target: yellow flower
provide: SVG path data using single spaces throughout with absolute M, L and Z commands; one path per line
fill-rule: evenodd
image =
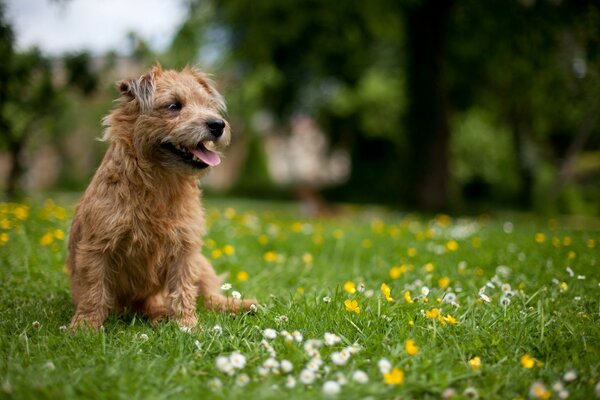
M 452 221 L 451 217 L 445 214 L 440 214 L 435 217 L 437 224 L 444 228 L 450 226 L 450 225 Z
M 434 308 L 425 312 L 425 316 L 429 319 L 434 319 L 439 317 L 440 316 L 440 312 L 438 308 Z
M 0 234 L 0 245 L 4 245 L 9 239 L 10 238 L 8 233 L 4 232 Z
M 404 379 L 404 372 L 398 368 L 394 368 L 389 372 L 384 374 L 384 382 L 389 385 L 399 385 L 403 383 Z
M 364 239 L 361 244 L 363 248 L 367 249 L 372 247 L 372 241 L 369 239 Z
M 212 258 L 215 259 L 219 259 L 223 254 L 222 250 L 218 249 L 214 249 L 211 253 Z
M 379 234 L 383 233 L 385 226 L 384 222 L 380 219 L 374 219 L 371 224 L 371 228 L 373 232 Z
M 449 314 L 447 315 L 442 317 L 444 322 L 448 323 L 452 325 L 456 325 L 458 322 L 454 317 Z
M 596 241 L 593 239 L 588 239 L 586 243 L 587 247 L 591 249 L 595 248 L 596 244 Z
M 459 248 L 459 244 L 455 240 L 451 240 L 447 242 L 446 246 L 447 250 L 451 251 L 455 251 Z
M 48 246 L 49 245 L 53 242 L 54 238 L 52 232 L 46 232 L 48 233 L 44 234 L 40 240 L 40 244 L 44 246 Z
M 568 290 L 568 284 L 564 281 L 560 283 L 560 291 L 563 292 Z
M 298 287 L 296 290 L 299 295 L 303 295 L 305 292 L 305 291 L 304 287 Z
M 231 208 L 227 208 L 224 212 L 225 217 L 228 219 L 232 219 L 235 217 L 236 213 L 235 209 Z
M 574 259 L 576 257 L 576 253 L 573 251 L 569 251 L 568 254 L 568 258 L 570 259 Z
M 238 281 L 243 282 L 248 280 L 249 278 L 249 274 L 245 271 L 241 271 L 237 273 L 236 278 Z
M 424 268 L 426 272 L 432 272 L 434 270 L 434 266 L 433 263 L 428 263 L 426 264 L 425 264 L 423 268 Z
M 360 313 L 360 308 L 357 301 L 355 300 L 346 299 L 344 303 L 345 307 L 348 312 L 353 312 L 357 314 Z
M 382 293 L 388 302 L 392 302 L 394 300 L 391 296 L 391 290 L 389 286 L 387 285 L 388 284 L 382 283 L 380 289 Z
M 533 368 L 536 364 L 536 360 L 528 354 L 525 354 L 520 357 L 520 363 L 523 368 L 529 369 Z
M 231 245 L 225 245 L 223 248 L 223 253 L 227 255 L 231 255 L 234 254 L 235 250 L 233 246 Z
M 55 238 L 59 240 L 63 240 L 65 236 L 64 231 L 63 231 L 60 229 L 55 229 L 53 233 Z
M 400 266 L 393 266 L 390 270 L 389 272 L 390 278 L 395 280 L 396 279 L 400 278 L 402 274 L 404 274 L 407 270 L 407 269 L 406 265 L 402 265 Z
M 535 236 L 535 241 L 540 244 L 544 242 L 545 242 L 546 238 L 544 234 L 542 233 L 536 233 Z
M 563 246 L 570 246 L 572 243 L 572 238 L 570 236 L 566 236 L 564 237 L 563 238 Z
M 9 220 L 5 218 L 0 221 L 0 228 L 5 229 L 9 229 L 11 228 L 11 224 Z
M 551 398 L 551 393 L 542 382 L 534 382 L 530 388 L 530 396 L 536 399 L 547 400 Z
M 263 257 L 266 262 L 273 262 L 277 261 L 278 257 L 277 253 L 273 251 L 268 251 L 266 252 L 265 252 Z
M 302 258 L 304 263 L 308 265 L 313 263 L 313 257 L 311 253 L 304 253 Z
M 448 287 L 450 283 L 450 279 L 447 277 L 443 277 L 438 280 L 438 286 L 443 289 L 444 289 Z
M 480 357 L 476 356 L 476 357 L 471 358 L 468 362 L 471 368 L 471 369 L 475 371 L 480 369 L 481 367 L 482 366 Z
M 414 302 L 411 297 L 411 295 L 410 291 L 405 291 L 404 296 L 405 301 L 410 304 L 413 304 Z
M 338 240 L 343 238 L 344 236 L 344 232 L 342 230 L 338 229 L 333 232 L 333 237 Z
M 301 232 L 303 227 L 302 223 L 298 222 L 296 222 L 292 224 L 291 230 L 296 233 L 297 233 Z
M 477 237 L 474 237 L 471 242 L 472 246 L 475 248 L 479 248 L 481 245 L 481 238 Z
M 348 293 L 350 294 L 354 294 L 356 291 L 356 285 L 351 281 L 346 281 L 343 286 L 344 290 Z
M 419 353 L 419 348 L 412 339 L 408 339 L 405 343 L 405 349 L 408 354 L 412 356 L 413 355 L 415 355 Z
M 28 216 L 29 209 L 28 206 L 23 205 L 19 205 L 14 208 L 13 213 L 17 219 L 22 220 L 26 220 Z
M 414 248 L 409 248 L 407 251 L 408 256 L 411 257 L 415 257 L 417 254 L 417 250 Z

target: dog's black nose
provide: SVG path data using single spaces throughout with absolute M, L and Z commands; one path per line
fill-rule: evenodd
M 220 137 L 223 133 L 223 131 L 225 127 L 225 122 L 221 119 L 212 119 L 214 120 L 209 120 L 206 124 L 211 134 L 216 137 Z

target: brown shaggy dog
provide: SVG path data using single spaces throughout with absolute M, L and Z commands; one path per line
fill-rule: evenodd
M 104 138 L 110 144 L 101 164 L 77 207 L 71 229 L 68 248 L 69 252 L 67 263 L 70 273 L 72 293 L 76 309 L 71 325 L 72 329 L 88 326 L 94 330 L 100 328 L 110 312 L 121 313 L 126 311 L 143 312 L 155 323 L 167 315 L 183 327 L 193 327 L 197 324 L 196 307 L 197 296 L 201 295 L 207 308 L 232 311 L 250 308 L 256 301 L 228 299 L 219 293 L 220 281 L 209 262 L 200 253 L 205 222 L 199 198 L 198 180 L 209 168 L 220 164 L 219 150 L 228 145 L 230 138 L 229 125 L 222 117 L 225 106 L 222 98 L 203 74 L 189 67 L 180 72 L 163 69 L 158 65 L 138 79 L 120 82 L 121 96 L 116 109 L 103 120 L 106 127 Z

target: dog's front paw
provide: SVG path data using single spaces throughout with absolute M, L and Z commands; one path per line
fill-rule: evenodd
M 93 314 L 82 314 L 76 313 L 73 318 L 69 326 L 72 332 L 75 333 L 80 330 L 86 330 L 96 332 L 100 329 L 104 320 L 101 316 Z
M 192 329 L 196 326 L 198 322 L 197 317 L 195 313 L 190 313 L 188 314 L 183 314 L 172 318 L 178 325 L 182 331 L 188 331 Z

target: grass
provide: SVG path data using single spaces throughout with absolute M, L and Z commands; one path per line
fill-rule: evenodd
M 200 324 L 193 332 L 182 332 L 172 322 L 153 327 L 142 316 L 110 317 L 99 334 L 72 334 L 65 330 L 73 311 L 64 265 L 66 235 L 72 210 L 47 201 L 43 204 L 0 204 L 0 398 L 99 398 L 122 399 L 197 398 L 280 398 L 297 399 L 327 397 L 325 390 L 340 389 L 339 398 L 441 398 L 455 392 L 455 398 L 559 398 L 588 399 L 600 395 L 600 343 L 599 230 L 574 225 L 563 219 L 538 219 L 512 215 L 453 218 L 444 215 L 430 218 L 370 208 L 346 209 L 340 218 L 321 220 L 303 218 L 294 205 L 208 201 L 207 212 L 209 224 L 205 252 L 219 272 L 228 272 L 231 285 L 245 297 L 255 297 L 261 302 L 257 314 L 233 316 L 198 309 Z M 323 339 L 326 332 L 334 333 L 342 340 L 332 346 L 323 345 L 316 349 L 322 360 L 311 385 L 300 382 L 301 371 L 314 363 L 304 348 L 309 339 Z M 229 376 L 227 359 L 217 359 L 238 352 L 244 356 L 246 365 Z M 288 373 L 273 367 L 272 352 L 277 360 L 289 359 L 294 369 Z M 284 340 L 282 330 L 301 332 L 302 342 Z M 362 348 L 343 363 L 346 348 L 355 344 Z M 384 375 L 377 363 L 386 358 L 394 370 Z M 276 329 L 278 336 L 261 344 L 267 328 Z M 367 373 L 367 384 L 352 379 L 357 369 Z M 391 290 L 389 302 L 379 286 L 385 282 Z M 347 311 L 347 306 L 359 307 L 359 312 Z M 242 387 L 245 373 L 250 381 Z

